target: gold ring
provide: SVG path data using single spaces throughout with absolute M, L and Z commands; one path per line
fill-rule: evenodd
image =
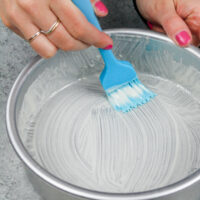
M 42 30 L 40 32 L 46 35 L 50 34 L 51 33 L 57 28 L 60 23 L 60 21 L 58 18 L 57 21 L 51 26 L 49 30 L 46 31 Z
M 39 30 L 38 32 L 33 35 L 33 36 L 28 39 L 29 44 L 31 42 L 39 36 L 41 32 Z

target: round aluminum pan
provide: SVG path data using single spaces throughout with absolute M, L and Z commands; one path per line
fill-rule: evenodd
M 63 192 L 69 193 L 73 195 L 78 197 L 82 197 L 88 199 L 111 200 L 137 200 L 152 199 L 169 195 L 185 189 L 200 181 L 200 170 L 196 171 L 195 173 L 180 181 L 168 186 L 150 191 L 144 192 L 123 194 L 109 193 L 99 192 L 93 191 L 76 186 L 66 182 L 54 176 L 44 169 L 39 166 L 32 158 L 25 148 L 20 138 L 18 131 L 17 131 L 15 115 L 16 109 L 16 100 L 18 97 L 20 89 L 24 83 L 28 74 L 30 74 L 36 65 L 42 61 L 43 59 L 38 56 L 34 60 L 28 64 L 20 74 L 13 86 L 9 96 L 7 104 L 6 119 L 7 128 L 10 141 L 19 157 L 23 162 L 32 172 L 38 176 L 44 181 L 54 187 Z M 156 33 L 151 31 L 132 29 L 115 29 L 105 31 L 109 34 L 121 33 L 126 34 L 131 34 L 148 37 L 164 41 L 168 43 L 173 43 L 169 38 L 161 34 Z M 185 49 L 200 59 L 200 53 L 198 49 L 192 46 Z

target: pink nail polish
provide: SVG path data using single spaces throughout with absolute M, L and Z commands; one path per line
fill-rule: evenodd
M 99 1 L 98 0 L 95 4 L 96 10 L 97 8 L 100 12 L 107 13 L 108 11 L 107 7 L 105 6 L 103 2 Z
M 105 47 L 104 50 L 109 50 L 113 48 L 113 45 L 109 45 Z
M 183 31 L 179 33 L 175 36 L 176 40 L 180 46 L 185 46 L 191 41 L 191 37 L 190 36 L 186 31 Z
M 152 31 L 153 26 L 151 22 L 148 21 L 147 24 L 150 30 L 151 29 Z

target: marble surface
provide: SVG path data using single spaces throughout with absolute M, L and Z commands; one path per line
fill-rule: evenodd
M 32 186 L 27 179 L 23 166 L 22 162 L 18 158 L 9 142 L 7 135 L 6 127 L 5 122 L 5 117 L 6 103 L 9 92 L 15 80 L 20 72 L 24 67 L 36 54 L 29 46 L 25 41 L 17 36 L 5 27 L 0 20 L 0 200 L 41 200 L 38 194 L 33 190 Z M 103 28 L 132 28 L 145 28 L 145 26 L 137 15 L 132 5 L 132 1 L 128 0 L 124 1 L 114 1 L 117 3 L 113 5 L 113 1 L 107 1 L 106 3 L 110 10 L 110 15 L 101 21 Z

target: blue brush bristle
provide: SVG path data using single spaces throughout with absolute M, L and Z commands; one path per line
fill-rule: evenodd
M 155 94 L 148 89 L 137 79 L 122 85 L 106 90 L 106 93 L 108 97 L 108 99 L 111 104 L 116 110 L 124 112 L 127 112 L 133 109 L 146 103 L 156 96 L 156 94 Z

